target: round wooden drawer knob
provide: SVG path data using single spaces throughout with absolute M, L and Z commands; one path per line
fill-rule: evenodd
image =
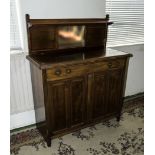
M 68 74 L 71 73 L 71 69 L 66 69 L 66 73 Z
M 56 69 L 55 71 L 55 75 L 59 76 L 60 74 L 61 76 L 61 70 L 60 69 Z

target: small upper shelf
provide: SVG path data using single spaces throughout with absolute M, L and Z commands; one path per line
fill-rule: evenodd
M 112 24 L 112 22 L 109 22 L 109 17 L 107 14 L 106 18 L 87 19 L 81 18 L 83 19 L 30 19 L 30 15 L 26 15 L 27 31 L 28 35 L 29 55 L 33 54 L 52 53 L 56 52 L 57 53 L 62 52 L 62 48 L 65 53 L 66 49 L 71 49 L 75 50 L 79 48 L 90 48 L 88 49 L 95 48 L 101 48 L 105 53 L 107 38 L 108 25 Z
M 29 24 L 30 22 L 30 26 L 37 25 L 52 25 L 50 24 L 55 25 L 69 25 L 67 24 L 72 25 L 81 25 L 85 24 L 83 25 L 90 24 L 105 24 L 105 23 L 109 25 L 113 23 L 114 22 L 109 22 L 109 15 L 106 15 L 106 18 L 87 18 L 71 19 L 30 19 L 30 17 L 27 13 L 26 15 L 26 20 Z

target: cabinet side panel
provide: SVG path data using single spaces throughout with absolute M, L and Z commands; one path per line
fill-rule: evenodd
M 128 71 L 129 59 L 129 57 L 127 57 L 126 60 L 123 71 L 122 76 L 122 83 L 121 90 L 122 88 L 121 93 L 121 98 L 119 110 L 119 115 L 120 115 L 122 110 L 124 97 L 125 95 L 126 83 Z
M 44 121 L 45 121 L 45 114 L 44 99 L 43 87 L 42 78 L 42 70 L 41 70 L 34 65 L 32 64 L 30 64 L 31 72 L 32 88 L 33 92 L 34 106 L 36 118 L 36 123 L 38 123 Z

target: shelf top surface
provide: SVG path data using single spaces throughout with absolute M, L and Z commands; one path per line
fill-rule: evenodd
M 58 65 L 78 63 L 86 61 L 92 61 L 102 59 L 112 58 L 125 57 L 130 57 L 133 55 L 131 54 L 120 51 L 109 48 L 108 47 L 105 53 L 102 52 L 102 50 L 98 50 L 89 52 L 74 52 L 66 54 L 63 53 L 58 55 L 54 54 L 52 54 L 28 55 L 27 58 L 29 60 L 40 68 L 42 69 L 49 68 L 52 66 Z

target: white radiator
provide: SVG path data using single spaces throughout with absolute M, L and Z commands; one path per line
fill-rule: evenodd
M 10 101 L 11 102 L 10 109 L 11 115 L 24 112 L 26 111 L 33 110 L 33 102 L 32 89 L 31 82 L 30 69 L 28 60 L 26 60 L 24 52 L 20 54 L 14 54 L 10 56 L 10 94 L 11 94 Z

